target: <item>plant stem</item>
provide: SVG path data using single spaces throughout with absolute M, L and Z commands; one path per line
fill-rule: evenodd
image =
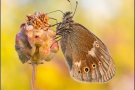
M 35 90 L 35 83 L 36 77 L 37 65 L 36 64 L 32 64 L 32 73 L 31 86 L 31 90 Z

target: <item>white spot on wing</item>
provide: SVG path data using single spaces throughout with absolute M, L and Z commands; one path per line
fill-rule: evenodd
M 95 48 L 92 48 L 89 52 L 88 50 L 88 54 L 92 56 L 95 56 Z
M 81 61 L 77 62 L 75 62 L 75 65 L 79 67 L 81 66 Z

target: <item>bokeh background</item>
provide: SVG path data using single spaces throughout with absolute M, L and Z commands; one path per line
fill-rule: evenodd
M 116 65 L 116 76 L 109 82 L 104 84 L 100 84 L 82 83 L 75 81 L 70 77 L 67 65 L 61 52 L 61 50 L 56 54 L 55 58 L 51 61 L 38 66 L 36 84 L 36 90 L 134 90 L 134 7 L 134 0 L 76 0 L 79 2 L 77 10 L 73 20 L 83 25 L 90 30 L 100 38 L 108 47 Z M 1 61 L 1 90 L 30 90 L 30 84 L 31 78 L 32 68 L 30 64 L 22 64 L 18 57 L 18 56 L 14 48 L 15 42 L 15 35 L 19 32 L 20 28 L 19 28 L 22 23 L 25 22 L 25 16 L 28 14 L 32 14 L 36 11 L 40 11 L 46 13 L 56 10 L 62 10 L 63 12 L 71 10 L 70 4 L 65 0 L 2 0 L 1 3 L 2 7 L 1 24 L 1 45 L 2 54 Z M 59 12 L 49 14 L 49 16 L 55 18 L 60 22 L 62 18 L 62 14 Z M 72 6 L 72 11 L 74 11 L 75 5 L 75 0 L 71 0 Z M 50 20 L 51 25 L 57 22 Z M 53 29 L 55 30 L 55 26 Z

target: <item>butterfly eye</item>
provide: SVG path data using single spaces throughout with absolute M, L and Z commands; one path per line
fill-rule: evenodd
M 99 44 L 96 44 L 96 47 L 99 47 Z
M 78 72 L 79 73 L 81 73 L 80 69 Z
M 94 64 L 93 63 L 92 68 L 96 68 L 96 65 Z
M 89 68 L 87 67 L 85 67 L 84 71 L 87 72 L 89 71 Z

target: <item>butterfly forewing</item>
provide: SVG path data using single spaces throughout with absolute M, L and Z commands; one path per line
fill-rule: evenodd
M 71 75 L 74 79 L 81 81 L 90 82 L 94 82 L 99 83 L 106 82 L 113 78 L 115 74 L 115 66 L 113 61 L 106 46 L 103 43 L 103 42 L 87 29 L 83 26 L 77 23 L 73 23 L 69 30 L 65 30 L 63 35 L 60 41 L 60 46 L 61 44 L 62 51 L 65 57 L 70 69 Z

